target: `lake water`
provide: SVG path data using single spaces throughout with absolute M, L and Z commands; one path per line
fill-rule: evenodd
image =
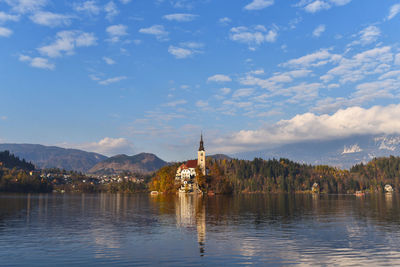
M 74 265 L 99 266 L 166 265 L 170 266 L 207 265 L 292 265 L 400 265 L 400 194 L 389 195 L 381 194 L 358 197 L 350 195 L 313 195 L 299 194 L 293 195 L 281 194 L 201 197 L 187 196 L 164 196 L 109 194 L 69 194 L 23 195 L 0 194 L 0 266 L 47 266 Z

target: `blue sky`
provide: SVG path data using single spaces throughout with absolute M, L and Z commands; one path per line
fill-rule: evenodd
M 381 134 L 400 133 L 400 53 L 399 40 L 400 1 L 344 0 L 298 0 L 294 1 L 254 0 L 231 1 L 225 0 L 124 0 L 102 1 L 0 0 L 0 100 L 0 141 L 10 143 L 36 143 L 78 148 L 110 155 L 121 153 L 153 152 L 167 160 L 181 160 L 195 156 L 200 132 L 204 132 L 206 150 L 212 153 L 231 153 L 255 150 L 288 143 L 314 139 L 332 139 L 364 133 Z

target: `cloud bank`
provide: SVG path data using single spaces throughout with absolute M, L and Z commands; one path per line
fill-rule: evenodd
M 303 141 L 320 140 L 332 140 L 356 135 L 369 134 L 400 134 L 400 104 L 396 105 L 382 106 L 374 106 L 368 109 L 357 107 L 353 107 L 342 109 L 331 115 L 326 114 L 322 115 L 318 115 L 311 113 L 300 114 L 288 120 L 282 120 L 272 125 L 256 130 L 242 130 L 224 138 L 217 139 L 213 145 L 216 151 L 227 153 L 256 150 L 275 146 Z

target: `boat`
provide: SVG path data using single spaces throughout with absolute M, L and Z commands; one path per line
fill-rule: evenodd
M 158 195 L 160 193 L 157 191 L 151 191 L 151 195 Z

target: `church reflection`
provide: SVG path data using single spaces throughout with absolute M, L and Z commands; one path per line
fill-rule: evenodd
M 196 229 L 197 234 L 197 238 L 199 246 L 200 256 L 205 256 L 206 227 L 206 210 L 204 198 L 202 196 L 183 194 L 179 194 L 175 201 L 176 223 L 177 227 L 181 228 L 192 229 Z

